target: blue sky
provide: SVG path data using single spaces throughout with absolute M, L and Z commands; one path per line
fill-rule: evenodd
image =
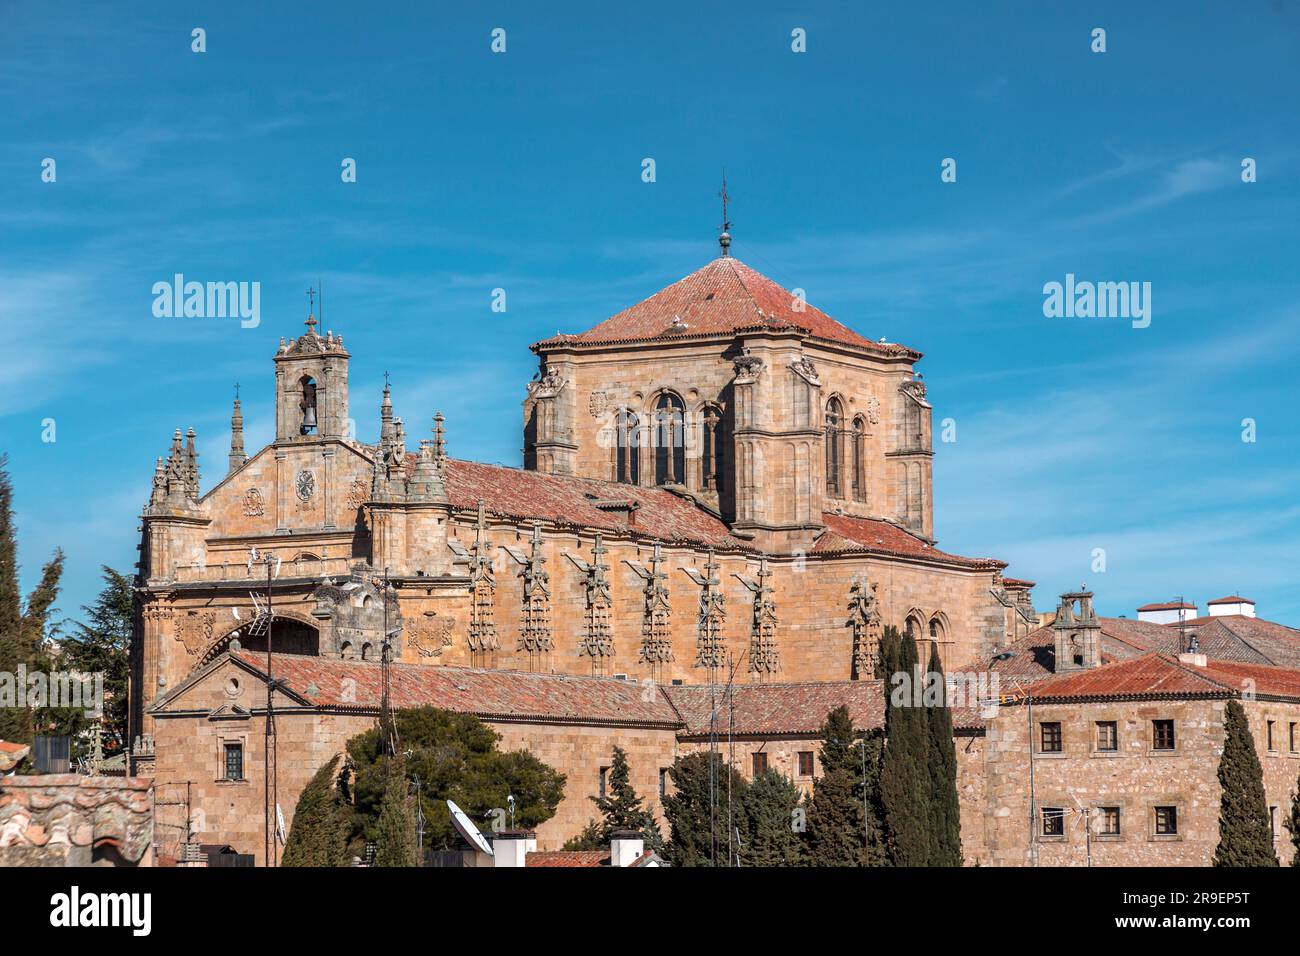
M 714 257 L 720 168 L 729 174 L 735 255 L 861 332 L 919 348 L 937 419 L 955 419 L 957 442 L 936 445 L 936 526 L 941 548 L 1010 560 L 1010 574 L 1036 579 L 1039 608 L 1086 580 L 1109 615 L 1181 593 L 1197 602 L 1240 590 L 1269 618 L 1300 625 L 1297 382 L 1300 141 L 1295 120 L 1300 18 L 1296 3 L 1060 4 L 478 4 L 458 13 L 441 4 L 313 4 L 309 14 L 261 3 L 22 4 L 0 0 L 0 430 L 16 487 L 23 583 L 28 588 L 56 545 L 68 551 L 64 612 L 94 598 L 100 563 L 130 569 L 153 465 L 177 426 L 198 430 L 207 487 L 224 472 L 232 382 L 242 382 L 250 451 L 271 437 L 271 358 L 279 338 L 301 329 L 307 286 L 325 281 L 325 324 L 346 334 L 359 438 L 373 440 L 384 370 L 412 434 L 443 410 L 452 455 L 517 465 L 522 391 L 535 366 L 526 344 L 557 331 L 580 331 Z M 151 286 L 179 272 L 192 279 L 261 282 L 261 324 L 153 317 Z M 1152 283 L 1153 323 L 1043 317 L 1043 284 L 1078 278 Z M 1242 157 L 1258 161 L 1258 183 L 1241 183 Z M 490 311 L 492 288 L 507 289 L 508 313 Z M 190 52 L 192 28 L 207 29 L 207 53 Z M 489 52 L 492 28 L 506 29 L 507 53 Z M 340 182 L 342 158 L 357 159 L 357 183 Z M 939 182 L 944 157 L 957 159 L 957 183 Z M 1107 29 L 1107 52 L 1090 52 L 1092 28 Z M 57 183 L 41 182 L 42 158 L 57 159 Z M 790 51 L 793 28 L 807 30 L 807 54 Z M 641 182 L 642 158 L 656 159 L 657 182 Z M 1241 441 L 1243 417 L 1257 421 L 1257 442 Z M 57 421 L 57 442 L 41 442 L 44 418 Z M 1092 571 L 1093 549 L 1106 549 L 1106 572 Z

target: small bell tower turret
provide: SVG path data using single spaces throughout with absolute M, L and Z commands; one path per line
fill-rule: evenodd
M 1055 671 L 1059 673 L 1065 671 L 1094 668 L 1100 666 L 1100 639 L 1101 629 L 1092 604 L 1093 594 L 1082 587 L 1080 591 L 1062 594 L 1053 628 L 1055 636 Z
M 317 321 L 313 313 L 315 290 L 308 290 L 310 301 L 305 333 L 287 343 L 283 338 L 276 356 L 276 441 L 283 442 L 349 437 L 348 398 L 348 354 L 344 348 L 342 336 L 335 337 L 331 330 L 323 337 L 317 333 Z

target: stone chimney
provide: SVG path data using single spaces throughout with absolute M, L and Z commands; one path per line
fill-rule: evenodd
M 527 853 L 537 851 L 537 842 L 535 832 L 528 830 L 503 830 L 494 834 L 493 843 L 494 866 L 498 868 L 505 867 L 525 868 Z
M 618 830 L 611 834 L 610 853 L 610 866 L 615 867 L 628 867 L 645 853 L 643 836 L 639 831 L 629 830 Z

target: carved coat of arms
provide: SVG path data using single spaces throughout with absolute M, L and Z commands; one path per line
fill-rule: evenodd
M 347 508 L 354 510 L 361 507 L 370 497 L 370 484 L 365 478 L 357 478 L 353 482 L 349 490 L 347 498 Z
M 404 632 L 410 645 L 420 657 L 440 657 L 444 648 L 453 645 L 451 631 L 454 623 L 452 618 L 439 616 L 434 611 L 427 611 L 404 619 Z
M 307 501 L 314 495 L 315 487 L 315 481 L 313 472 L 307 469 L 303 469 L 298 474 L 296 478 L 296 490 L 298 498 L 303 501 Z
M 244 499 L 244 516 L 263 516 L 265 512 L 265 502 L 261 492 L 258 488 L 254 487 L 248 490 Z
M 215 614 L 209 610 L 202 612 L 190 612 L 180 615 L 176 620 L 176 636 L 190 656 L 197 657 L 212 642 L 215 623 Z

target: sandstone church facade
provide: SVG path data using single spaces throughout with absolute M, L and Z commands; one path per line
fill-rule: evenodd
M 585 823 L 586 795 L 614 743 L 659 741 L 635 772 L 646 793 L 654 793 L 675 753 L 697 746 L 663 688 L 709 686 L 827 683 L 815 698 L 857 700 L 851 684 L 873 678 L 877 641 L 890 623 L 937 647 L 948 670 L 983 660 L 1038 626 L 1026 582 L 1005 577 L 1003 561 L 950 554 L 937 547 L 933 521 L 931 408 L 913 349 L 860 335 L 730 256 L 725 235 L 722 255 L 685 278 L 582 333 L 534 343 L 539 369 L 523 398 L 523 469 L 476 463 L 451 456 L 457 426 L 434 414 L 424 438 L 409 430 L 386 383 L 372 443 L 350 435 L 349 354 L 342 335 L 320 330 L 314 316 L 274 354 L 275 439 L 248 455 L 236 397 L 226 472 L 210 484 L 201 477 L 194 432 L 175 431 L 167 457 L 158 459 L 142 526 L 130 711 L 133 771 L 196 786 L 212 835 L 228 841 L 262 826 L 261 797 L 224 763 L 236 751 L 241 767 L 258 767 L 265 685 L 250 660 L 265 656 L 268 630 L 277 664 L 327 667 L 279 701 L 278 777 L 288 813 L 302 784 L 374 715 L 375 700 L 341 697 L 338 680 L 373 688 L 385 648 L 401 681 L 424 687 L 435 669 L 494 677 L 503 709 L 430 692 L 406 700 L 449 700 L 490 720 L 511 746 L 528 746 L 570 776 L 573 793 L 548 831 L 551 845 Z M 653 700 L 650 713 L 624 721 L 614 676 Z M 825 713 L 800 715 L 798 734 L 812 735 Z M 271 613 L 264 607 L 268 557 L 274 566 Z M 604 678 L 595 685 L 558 680 L 559 675 Z M 521 683 L 521 675 L 556 675 L 550 683 Z
M 534 343 L 539 368 L 523 399 L 523 469 L 464 461 L 448 454 L 448 423 L 435 413 L 427 438 L 411 439 L 385 385 L 373 444 L 350 435 L 349 354 L 340 335 L 319 332 L 314 316 L 274 354 L 275 441 L 249 456 L 236 397 L 226 473 L 204 490 L 193 433 L 176 431 L 143 513 L 137 625 L 131 660 L 132 771 L 187 793 L 188 818 L 166 825 L 192 842 L 229 844 L 263 862 L 271 803 L 291 822 L 298 795 L 314 773 L 390 707 L 429 705 L 480 716 L 510 749 L 527 749 L 565 775 L 565 800 L 536 833 L 540 848 L 553 849 L 581 830 L 606 779 L 615 745 L 628 752 L 632 784 L 652 804 L 661 804 L 674 759 L 715 746 L 747 777 L 770 766 L 809 790 L 818 771 L 818 731 L 829 709 L 846 706 L 859 733 L 882 733 L 885 686 L 873 676 L 879 637 L 890 623 L 939 651 L 945 669 L 1003 681 L 953 710 L 964 858 L 969 865 L 1207 863 L 1213 852 L 1225 702 L 1240 698 L 1257 737 L 1270 812 L 1278 820 L 1300 771 L 1300 631 L 1242 615 L 1177 625 L 1097 617 L 1089 591 L 1067 594 L 1041 624 L 1030 599 L 1031 582 L 1006 578 L 1001 560 L 957 556 L 936 547 L 931 477 L 931 409 L 913 349 L 863 337 L 729 256 L 725 233 L 722 257 L 587 331 Z M 266 695 L 274 697 L 274 747 L 269 747 Z M 1291 858 L 1285 835 L 1274 825 L 1278 854 Z
M 451 458 L 441 415 L 425 438 L 412 439 L 385 386 L 375 444 L 349 437 L 349 356 L 342 335 L 320 334 L 311 315 L 302 334 L 283 342 L 274 358 L 276 438 L 269 446 L 247 456 L 239 400 L 235 404 L 228 468 L 211 488 L 202 489 L 193 432 L 176 431 L 168 457 L 158 459 L 143 522 L 140 575 L 141 617 L 133 669 L 133 737 L 151 734 L 148 703 L 236 640 L 247 650 L 265 648 L 265 637 L 249 632 L 264 571 L 247 560 L 251 548 L 280 560 L 274 583 L 274 651 L 377 662 L 388 628 L 392 660 L 419 665 L 457 665 L 574 674 L 616 674 L 657 682 L 849 680 L 871 675 L 877 638 L 886 623 L 938 644 L 947 668 L 979 660 L 1036 626 L 1026 582 L 1005 578 L 1003 561 L 946 554 L 934 542 L 930 408 L 913 349 L 864 338 L 724 253 L 704 268 L 580 335 L 558 335 L 534 345 L 540 368 L 524 399 L 524 470 Z

